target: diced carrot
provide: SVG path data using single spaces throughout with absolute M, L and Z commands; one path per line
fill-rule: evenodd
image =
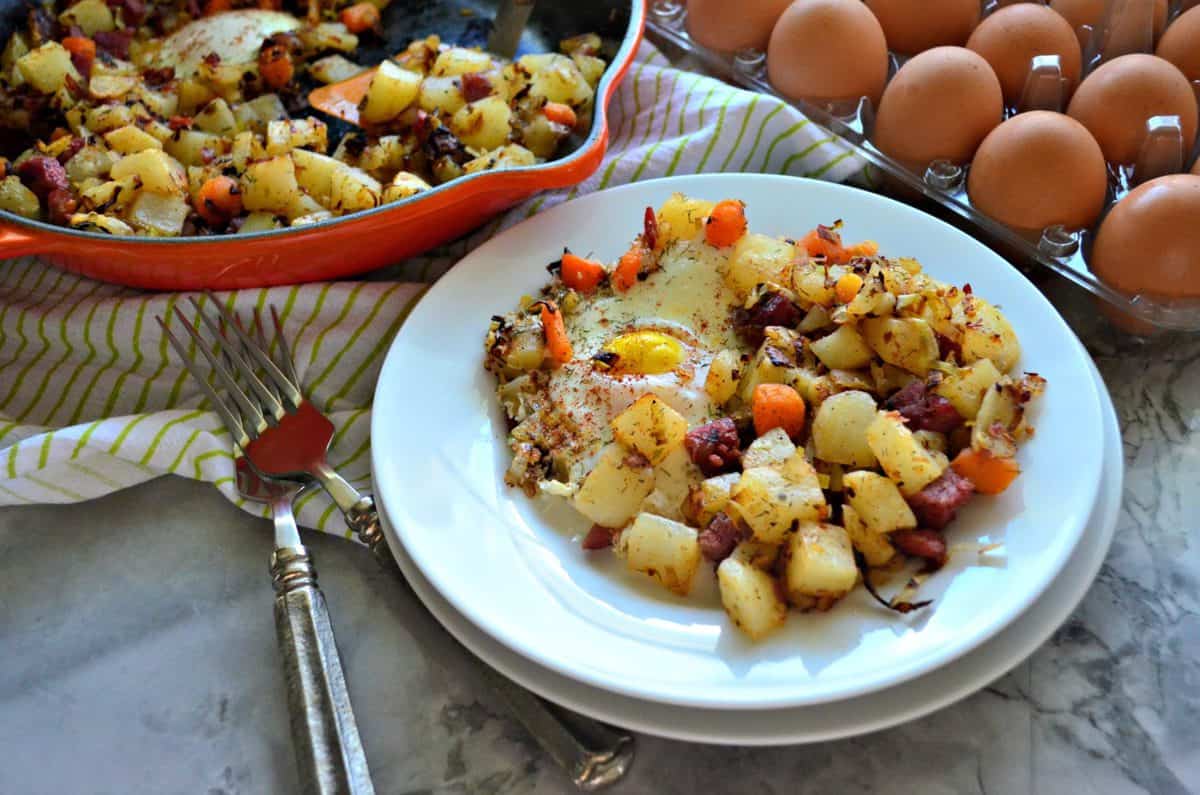
M 570 106 L 561 103 L 549 102 L 543 107 L 542 111 L 549 121 L 563 125 L 569 128 L 574 128 L 577 122 L 577 117 L 574 111 Z
M 828 264 L 843 264 L 858 256 L 875 256 L 878 252 L 878 245 L 873 241 L 866 241 L 848 246 L 844 246 L 840 235 L 835 228 L 820 225 L 802 238 L 800 244 L 811 257 L 823 256 Z
M 996 456 L 988 451 L 966 448 L 957 455 L 952 463 L 954 471 L 971 481 L 977 491 L 983 494 L 995 495 L 1004 492 L 1020 473 L 1019 465 L 1013 458 Z
M 764 383 L 755 387 L 752 398 L 752 411 L 755 431 L 758 437 L 777 427 L 783 428 L 793 440 L 797 439 L 804 430 L 806 418 L 806 406 L 802 397 L 793 387 L 783 384 Z
M 65 128 L 59 127 L 53 130 L 50 136 L 50 141 L 53 142 L 71 135 L 71 132 Z
M 561 278 L 567 286 L 587 294 L 593 292 L 603 279 L 606 273 L 604 267 L 598 262 L 580 257 L 568 251 L 564 253 L 561 262 Z
M 197 213 L 209 224 L 216 226 L 223 224 L 241 213 L 243 206 L 240 186 L 237 180 L 229 176 L 216 176 L 204 182 L 195 197 L 194 204 Z
M 359 2 L 342 10 L 340 14 L 340 20 L 351 33 L 358 34 L 373 29 L 380 24 L 381 18 L 379 8 L 371 2 Z
M 736 200 L 722 200 L 714 206 L 706 222 L 705 231 L 706 242 L 717 247 L 724 247 L 733 245 L 746 233 L 747 225 L 744 204 Z
M 639 245 L 635 245 L 621 257 L 611 277 L 611 282 L 616 291 L 623 292 L 628 290 L 636 284 L 638 275 L 641 270 L 643 261 L 643 250 Z
M 260 51 L 258 61 L 259 73 L 264 82 L 273 89 L 280 89 L 286 86 L 291 82 L 294 75 L 294 66 L 291 55 L 285 43 L 274 38 L 266 40 Z
M 86 75 L 90 73 L 91 65 L 94 61 L 96 56 L 96 44 L 91 38 L 80 36 L 68 36 L 61 40 L 62 46 L 70 53 L 72 62 L 80 72 Z
M 542 301 L 540 313 L 547 348 L 551 359 L 557 366 L 570 361 L 573 357 L 573 349 L 566 332 L 563 318 L 561 312 L 556 305 L 548 301 Z
M 846 273 L 838 279 L 835 285 L 835 295 L 836 299 L 839 303 L 846 304 L 850 303 L 857 295 L 863 285 L 864 281 L 861 276 L 855 273 Z

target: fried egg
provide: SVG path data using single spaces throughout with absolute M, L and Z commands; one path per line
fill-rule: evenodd
M 738 300 L 723 278 L 727 255 L 699 241 L 678 243 L 662 255 L 660 268 L 626 292 L 587 300 L 566 319 L 567 331 L 574 350 L 574 359 L 551 373 L 548 390 L 552 400 L 575 425 L 580 454 L 570 467 L 572 474 L 586 472 L 590 458 L 612 438 L 611 421 L 644 394 L 653 393 L 695 425 L 707 421 L 716 409 L 703 388 L 712 358 L 721 349 L 738 345 L 727 308 Z

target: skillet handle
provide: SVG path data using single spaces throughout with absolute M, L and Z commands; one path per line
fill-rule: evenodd
M 44 252 L 47 246 L 36 237 L 18 228 L 0 224 L 0 259 L 14 258 Z

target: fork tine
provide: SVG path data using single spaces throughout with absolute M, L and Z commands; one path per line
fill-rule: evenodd
M 286 401 L 298 406 L 302 399 L 297 386 L 288 380 L 284 374 L 270 358 L 265 350 L 261 350 L 241 327 L 230 312 L 210 294 L 205 294 L 210 297 L 217 310 L 233 328 L 234 332 L 239 338 L 244 348 L 265 372 L 267 377 L 280 392 Z
M 280 350 L 280 355 L 284 365 L 286 373 L 292 384 L 296 389 L 296 395 L 300 394 L 300 382 L 295 369 L 295 361 L 286 338 L 279 315 L 273 304 L 270 308 L 276 335 Z
M 240 419 L 227 406 L 196 365 L 195 361 L 189 356 L 184 345 L 173 333 L 168 327 L 161 316 L 156 316 L 156 320 L 162 329 L 168 341 L 180 357 L 185 367 L 200 385 L 207 396 L 212 402 L 216 411 L 229 431 L 238 450 L 242 450 L 248 445 L 250 440 Z
M 253 368 L 236 349 L 240 343 L 231 341 L 220 326 L 202 309 L 198 301 L 189 296 L 189 300 L 193 305 L 205 326 L 216 338 L 219 345 L 236 374 L 241 376 L 266 410 L 266 419 L 271 425 L 276 423 L 287 413 L 278 395 L 266 386 L 255 374 Z M 240 345 L 244 348 L 247 339 L 236 318 L 229 316 L 224 324 L 232 327 L 242 341 Z M 206 294 L 210 301 L 222 309 L 214 297 Z M 223 312 L 222 317 L 226 319 Z
M 242 416 L 247 422 L 243 426 L 250 440 L 255 439 L 268 425 L 260 407 L 254 403 L 238 385 L 233 377 L 225 367 L 208 349 L 198 331 L 177 306 L 175 312 L 187 332 L 197 344 L 198 348 L 212 367 L 216 375 L 240 409 Z

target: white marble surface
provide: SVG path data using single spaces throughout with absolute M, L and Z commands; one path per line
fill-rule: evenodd
M 267 523 L 247 518 L 204 485 L 168 478 L 86 505 L 0 510 L 0 793 L 282 793 L 296 790 L 284 695 L 274 642 L 266 564 L 271 536 Z M 1099 579 L 1073 618 L 1032 658 L 979 694 L 917 722 L 853 740 L 779 749 L 714 748 L 639 737 L 638 762 L 617 793 L 759 792 L 764 793 L 1096 793 L 1110 795 L 1200 792 L 1200 343 L 1200 338 L 1135 342 L 1103 328 L 1077 292 L 1057 284 L 1051 290 L 1092 350 L 1117 403 L 1125 438 L 1126 494 L 1116 542 Z M 548 793 L 569 791 L 560 773 L 480 689 L 460 654 L 362 550 L 336 539 L 308 535 L 328 598 L 369 760 L 379 793 Z

